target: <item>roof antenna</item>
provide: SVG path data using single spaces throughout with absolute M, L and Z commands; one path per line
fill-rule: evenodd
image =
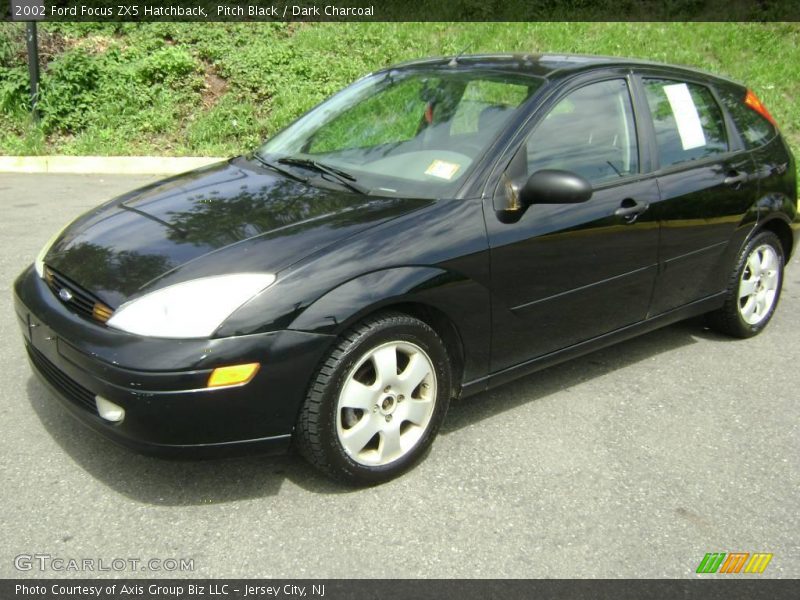
M 462 57 L 469 48 L 471 46 L 467 45 L 465 48 L 451 59 L 448 64 L 449 67 L 454 67 L 458 66 L 458 59 Z

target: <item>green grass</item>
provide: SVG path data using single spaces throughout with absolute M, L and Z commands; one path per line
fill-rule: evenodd
M 317 102 L 371 70 L 411 58 L 467 52 L 570 52 L 638 57 L 702 68 L 749 84 L 766 103 L 794 147 L 800 149 L 800 109 L 796 100 L 800 95 L 800 23 L 373 23 L 321 24 L 251 23 L 179 24 L 175 23 L 125 24 L 74 23 L 40 25 L 40 43 L 46 64 L 42 71 L 41 124 L 33 125 L 28 115 L 27 82 L 22 24 L 0 23 L 0 154 L 139 155 L 233 155 L 252 148 Z

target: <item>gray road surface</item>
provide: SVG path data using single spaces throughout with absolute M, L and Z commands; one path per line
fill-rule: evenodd
M 378 488 L 356 491 L 330 484 L 297 458 L 250 457 L 222 460 L 177 462 L 145 457 L 120 449 L 67 416 L 30 372 L 10 302 L 13 279 L 35 256 L 44 242 L 65 222 L 107 198 L 148 181 L 142 177 L 77 176 L 0 174 L 0 360 L 5 374 L 0 399 L 0 577 L 82 576 L 88 574 L 54 571 L 16 571 L 14 556 L 35 553 L 70 559 L 194 559 L 192 574 L 124 570 L 119 576 L 280 577 L 690 577 L 706 551 L 766 551 L 775 555 L 764 576 L 800 577 L 800 401 L 800 267 L 795 257 L 788 271 L 781 305 L 768 332 L 752 341 L 732 341 L 706 331 L 698 321 L 679 324 L 549 370 L 453 406 L 441 434 L 426 460 L 407 476 Z

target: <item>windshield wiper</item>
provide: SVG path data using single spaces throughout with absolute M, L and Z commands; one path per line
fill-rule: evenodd
M 290 170 L 284 168 L 272 161 L 266 159 L 258 153 L 254 153 L 254 158 L 263 165 L 297 181 L 304 183 L 307 183 L 308 179 L 294 173 Z
M 369 193 L 369 189 L 359 184 L 354 176 L 336 167 L 315 160 L 298 157 L 285 157 L 277 160 L 278 163 L 291 165 L 295 165 L 315 170 L 333 177 L 340 183 L 352 190 L 365 195 Z

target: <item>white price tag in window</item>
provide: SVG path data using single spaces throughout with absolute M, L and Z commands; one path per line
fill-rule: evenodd
M 682 83 L 664 86 L 664 90 L 673 112 L 681 141 L 684 150 L 689 150 L 706 145 L 706 140 L 698 113 L 687 84 Z

